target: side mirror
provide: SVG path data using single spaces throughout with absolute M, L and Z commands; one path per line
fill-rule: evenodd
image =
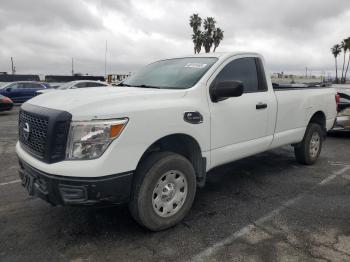
M 5 89 L 7 90 L 5 91 L 9 92 L 13 89 L 10 87 Z
M 243 83 L 239 81 L 221 81 L 223 82 L 218 82 L 213 85 L 215 86 L 212 86 L 210 94 L 213 101 L 215 102 L 231 97 L 238 97 L 242 95 L 243 93 Z

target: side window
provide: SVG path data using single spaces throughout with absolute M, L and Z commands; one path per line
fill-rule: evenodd
M 102 83 L 96 83 L 95 86 L 101 87 L 102 86 L 106 86 L 106 84 Z
M 28 88 L 33 89 L 41 89 L 42 88 L 40 84 L 30 83 L 27 83 L 26 85 L 25 83 L 23 87 L 26 88 L 30 89 Z
M 101 85 L 99 83 L 89 82 L 88 84 L 87 82 L 87 87 L 97 87 Z
M 31 83 L 24 83 L 21 85 L 24 85 L 20 88 L 30 89 L 28 88 L 35 88 L 36 87 L 35 84 Z
M 85 82 L 81 82 L 77 84 L 74 86 L 78 88 L 83 88 L 87 87 L 87 83 Z
M 39 84 L 34 84 L 34 88 L 37 89 L 44 89 L 45 87 L 43 85 Z
M 231 81 L 233 80 L 242 82 L 244 86 L 244 93 L 257 92 L 259 89 L 259 83 L 258 79 L 256 63 L 255 62 L 255 58 L 252 58 L 241 58 L 234 60 L 225 66 L 222 70 L 217 76 L 215 81 Z
M 15 84 L 17 83 L 10 85 L 6 88 L 16 89 L 19 88 L 19 84 Z
M 256 58 L 256 63 L 258 76 L 259 86 L 259 90 L 262 91 L 267 91 L 268 89 L 268 87 L 266 79 L 266 74 L 265 72 L 263 63 L 261 59 L 260 58 Z
M 17 83 L 16 87 L 14 88 L 19 89 L 25 88 L 25 84 L 23 83 Z
M 30 83 L 23 83 L 21 87 L 19 88 L 23 88 L 28 89 L 29 88 L 33 88 L 32 84 Z

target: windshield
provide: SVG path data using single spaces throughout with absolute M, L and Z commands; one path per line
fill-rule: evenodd
M 4 82 L 0 82 L 0 89 L 3 89 L 12 84 L 13 83 Z
M 130 77 L 120 84 L 122 86 L 143 87 L 171 89 L 186 89 L 191 87 L 197 83 L 200 79 L 218 59 L 211 57 L 190 57 L 188 58 L 183 58 L 164 60 L 153 63 L 145 67 L 135 74 Z

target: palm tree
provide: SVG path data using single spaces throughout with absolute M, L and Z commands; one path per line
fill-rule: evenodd
M 349 66 L 350 58 L 350 51 L 349 54 L 348 61 L 346 69 L 344 76 L 344 83 L 346 83 L 346 78 Z M 346 45 L 347 45 L 347 49 L 350 50 L 350 37 L 348 37 L 348 38 L 344 40 Z
M 194 32 L 198 31 L 201 26 L 202 22 L 202 18 L 197 14 L 192 14 L 194 15 L 190 16 L 190 25 Z
M 199 29 L 201 27 L 202 21 L 198 14 L 192 14 L 194 15 L 190 16 L 190 25 L 193 30 L 192 41 L 193 39 L 194 47 L 194 52 L 195 54 L 200 52 L 202 43 L 201 32 Z
M 344 81 L 344 71 L 345 61 L 346 53 L 348 49 L 348 46 L 345 40 L 344 39 L 341 43 L 340 47 L 342 48 L 340 49 L 343 49 L 344 56 L 343 61 L 342 71 L 341 82 L 342 84 Z
M 216 22 L 214 18 L 212 17 L 207 17 L 204 21 L 204 29 L 206 30 L 210 33 L 211 33 L 215 30 L 215 26 Z
M 194 53 L 200 53 L 202 46 L 204 47 L 206 53 L 209 53 L 214 43 L 214 52 L 219 45 L 223 38 L 223 30 L 215 27 L 216 22 L 213 17 L 207 17 L 204 21 L 204 31 L 201 30 L 202 20 L 198 14 L 194 14 L 190 17 L 189 24 L 193 30 L 192 39 L 194 46 Z
M 337 64 L 337 58 L 338 56 L 341 52 L 341 46 L 338 44 L 334 45 L 331 49 L 331 51 L 335 58 L 335 62 L 336 76 L 336 83 L 338 83 L 338 79 Z
M 204 48 L 206 53 L 209 53 L 214 41 L 213 38 L 213 33 L 215 29 L 215 23 L 216 23 L 215 19 L 211 17 L 207 17 L 204 21 L 204 26 L 205 32 L 202 34 L 203 38 L 203 42 Z
M 216 28 L 213 35 L 214 47 L 213 51 L 214 53 L 217 47 L 218 47 L 220 43 L 223 39 L 224 37 L 223 32 L 224 31 L 220 29 L 222 28 Z
M 195 53 L 200 53 L 203 42 L 202 33 L 200 30 L 197 30 L 194 34 L 193 32 L 192 38 L 194 45 L 194 53 L 197 54 Z

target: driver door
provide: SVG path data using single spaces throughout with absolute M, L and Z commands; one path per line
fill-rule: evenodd
M 256 57 L 244 57 L 240 58 L 232 58 L 224 63 L 219 69 L 210 86 L 219 81 L 242 81 L 244 90 L 242 96 L 229 98 L 217 102 L 209 101 L 209 105 L 211 113 L 211 166 L 216 166 L 222 164 L 260 152 L 267 150 L 272 140 L 272 135 L 268 135 L 269 125 L 269 118 L 274 119 L 269 108 L 273 103 L 271 99 L 273 95 L 268 91 L 265 75 L 258 75 L 259 68 L 261 61 Z

